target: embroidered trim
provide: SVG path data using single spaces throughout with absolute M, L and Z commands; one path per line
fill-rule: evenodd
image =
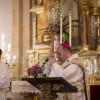
M 86 69 L 84 65 L 83 64 L 84 60 L 83 62 L 83 59 L 79 58 L 75 58 L 71 60 L 69 64 L 65 67 L 64 68 L 64 69 L 68 67 L 69 65 L 74 64 L 78 65 L 79 66 L 83 69 L 83 75 L 84 73 L 83 77 L 84 75 L 84 79 L 85 83 L 84 81 L 85 90 L 86 100 L 91 100 L 89 99 L 90 97 L 90 93 L 89 82 L 89 78 L 86 72 Z

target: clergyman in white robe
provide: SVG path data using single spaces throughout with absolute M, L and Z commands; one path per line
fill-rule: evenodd
M 71 57 L 67 59 L 65 63 L 64 63 L 60 66 L 59 64 L 55 63 L 51 66 L 47 66 L 45 72 L 50 77 L 62 77 L 67 81 L 74 86 L 76 86 L 78 88 L 78 92 L 76 93 L 68 93 L 68 95 L 66 99 L 67 100 L 86 100 L 85 97 L 85 93 L 84 89 L 85 91 L 84 84 L 83 72 L 82 68 L 75 64 L 70 64 L 70 61 L 78 56 L 76 55 L 72 55 Z M 63 100 L 63 99 L 64 98 L 60 99 Z M 46 71 L 47 69 L 47 73 Z
M 9 67 L 5 64 L 1 62 L 0 63 L 0 100 L 7 100 L 7 91 L 6 91 L 10 84 L 10 72 Z

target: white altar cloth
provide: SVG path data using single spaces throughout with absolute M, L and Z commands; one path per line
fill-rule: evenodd
M 14 93 L 41 93 L 41 91 L 36 88 L 32 85 L 26 81 L 12 81 L 12 85 L 11 92 Z

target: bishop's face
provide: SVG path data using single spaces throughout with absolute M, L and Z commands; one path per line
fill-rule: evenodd
M 64 63 L 68 57 L 67 56 L 67 51 L 64 51 L 63 47 L 64 46 L 60 45 L 57 47 L 56 54 L 56 55 L 58 59 L 60 62 Z

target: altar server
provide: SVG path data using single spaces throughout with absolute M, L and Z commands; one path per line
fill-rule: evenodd
M 5 64 L 1 62 L 1 60 L 2 50 L 0 48 L 0 100 L 7 100 L 7 88 L 9 87 L 10 83 L 10 72 L 9 67 Z

